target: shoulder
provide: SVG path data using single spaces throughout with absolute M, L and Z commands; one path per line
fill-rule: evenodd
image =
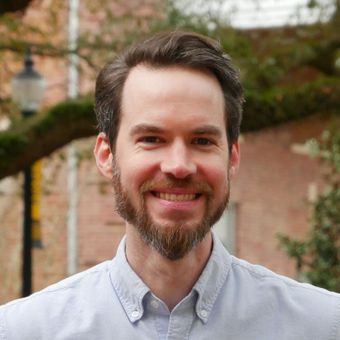
M 109 260 L 93 267 L 89 269 L 71 276 L 56 283 L 51 285 L 46 288 L 31 295 L 25 298 L 18 299 L 10 302 L 2 307 L 9 309 L 13 308 L 17 305 L 22 305 L 38 303 L 51 298 L 61 298 L 70 294 L 77 292 L 85 292 L 89 289 L 93 288 L 100 279 L 105 275 L 108 270 Z
M 39 332 L 43 331 L 41 325 L 51 328 L 60 326 L 60 322 L 68 322 L 72 315 L 81 315 L 88 306 L 94 303 L 96 299 L 105 299 L 105 294 L 109 287 L 108 270 L 110 261 L 106 261 L 94 267 L 63 280 L 25 298 L 18 299 L 8 303 L 0 307 L 0 339 L 7 339 L 4 334 L 11 335 L 16 339 L 20 339 L 20 334 L 35 334 L 36 329 L 39 324 Z M 57 320 L 56 324 L 52 324 Z
M 239 288 L 243 290 L 252 300 L 255 306 L 260 308 L 264 305 L 271 311 L 280 311 L 280 319 L 287 320 L 311 328 L 329 328 L 330 332 L 335 335 L 329 339 L 338 339 L 340 336 L 340 294 L 335 293 L 306 283 L 301 283 L 287 277 L 277 274 L 262 266 L 252 264 L 232 256 L 232 262 L 230 274 L 230 279 L 235 281 Z
M 328 297 L 337 301 L 340 299 L 340 294 L 326 290 L 327 289 L 320 288 L 307 283 L 302 283 L 290 278 L 276 273 L 260 265 L 255 265 L 243 260 L 237 258 L 232 255 L 232 270 L 233 272 L 243 276 L 249 280 L 248 282 L 259 283 L 263 284 L 264 283 L 281 286 L 285 288 L 294 292 L 297 291 L 308 295 L 311 293 L 317 296 L 322 297 Z

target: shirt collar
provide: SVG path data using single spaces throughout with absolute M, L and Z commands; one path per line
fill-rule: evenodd
M 198 297 L 196 305 L 196 315 L 205 323 L 207 322 L 212 309 L 219 293 L 227 278 L 231 265 L 232 260 L 230 254 L 226 250 L 223 245 L 214 232 L 212 232 L 213 240 L 213 249 L 207 264 L 193 288 L 198 293 Z
M 111 261 L 110 272 L 110 276 L 112 284 L 121 303 L 130 321 L 135 322 L 142 318 L 144 313 L 143 300 L 145 296 L 150 290 L 132 269 L 128 263 L 125 253 L 125 245 L 126 237 L 124 237 L 120 243 L 115 258 Z
M 215 234 L 212 231 L 213 241 L 213 249 L 206 266 L 200 276 L 189 295 L 197 293 L 196 307 L 195 308 L 197 316 L 205 323 L 207 322 L 212 309 L 221 288 L 226 280 L 231 264 L 231 257 Z M 126 237 L 124 237 L 120 243 L 115 258 L 111 261 L 110 274 L 111 282 L 128 317 L 131 322 L 135 322 L 142 318 L 144 313 L 143 300 L 146 295 L 151 291 L 138 276 L 129 265 L 125 253 L 125 243 Z

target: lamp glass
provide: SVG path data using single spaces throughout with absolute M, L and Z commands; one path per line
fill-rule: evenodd
M 21 77 L 18 74 L 12 81 L 12 97 L 14 101 L 19 105 L 22 111 L 37 111 L 43 99 L 45 87 L 45 81 L 40 77 Z
M 12 79 L 12 95 L 13 101 L 17 103 L 20 107 L 23 113 L 31 113 L 37 110 L 43 99 L 45 87 L 45 82 L 39 73 L 35 71 L 30 49 L 28 49 L 25 56 L 24 69 L 19 73 Z

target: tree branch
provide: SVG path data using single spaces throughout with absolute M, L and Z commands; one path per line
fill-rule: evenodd
M 0 4 L 0 15 L 1 15 L 8 12 L 13 12 L 25 10 L 28 7 L 32 0 L 12 0 L 8 1 L 1 1 Z
M 90 136 L 95 134 L 95 116 L 93 112 L 93 103 L 91 99 L 86 98 L 78 101 L 66 101 L 55 106 L 48 111 L 29 118 L 24 118 L 17 122 L 7 131 L 0 133 L 0 178 L 15 174 L 31 164 L 35 161 L 46 156 L 75 139 Z
M 7 131 L 0 133 L 0 179 L 18 172 L 35 161 L 46 156 L 75 139 L 96 134 L 95 124 L 95 116 L 93 112 L 93 100 L 89 98 L 84 98 L 77 101 L 66 101 L 55 106 L 45 113 L 41 113 L 34 117 L 20 120 Z M 340 100 L 340 80 L 336 78 L 325 78 L 306 85 L 301 85 L 297 90 L 289 87 L 279 88 L 264 92 L 252 90 L 246 90 L 246 102 L 244 110 L 244 117 L 241 132 L 258 130 L 292 120 L 300 119 L 317 113 L 325 115 L 333 113 L 339 116 Z

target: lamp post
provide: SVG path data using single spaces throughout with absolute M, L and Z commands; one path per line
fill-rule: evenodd
M 45 87 L 45 82 L 38 72 L 35 71 L 33 65 L 34 65 L 30 51 L 28 50 L 25 56 L 24 69 L 13 78 L 12 83 L 12 95 L 13 101 L 19 105 L 23 118 L 26 118 L 34 114 L 37 110 L 43 98 Z M 27 296 L 31 294 L 32 290 L 32 208 L 32 170 L 31 166 L 27 166 L 24 170 L 24 205 L 23 228 L 23 243 L 22 276 L 22 296 Z

